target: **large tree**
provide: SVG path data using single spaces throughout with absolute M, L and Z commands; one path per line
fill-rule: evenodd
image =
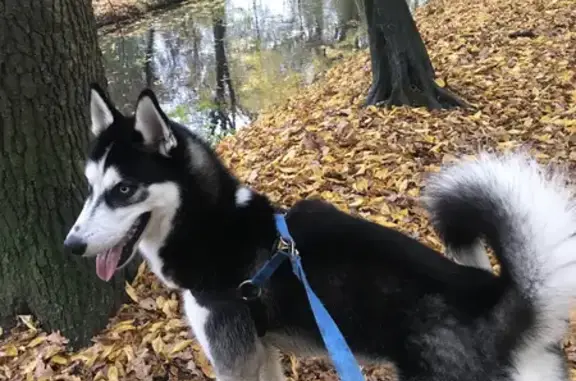
M 0 286 L 0 324 L 4 327 L 14 321 L 15 314 L 32 314 L 48 330 L 60 330 L 75 344 L 86 343 L 94 333 L 105 325 L 109 316 L 118 306 L 123 294 L 123 279 L 119 276 L 112 285 L 99 281 L 95 275 L 93 263 L 64 253 L 62 245 L 65 234 L 78 213 L 85 187 L 81 167 L 88 136 L 88 83 L 96 81 L 104 85 L 105 79 L 90 0 L 0 0 Z
M 367 98 L 367 104 L 424 106 L 434 109 L 465 105 L 459 98 L 446 89 L 438 86 L 434 80 L 435 74 L 425 46 L 419 33 L 406 0 L 365 0 L 365 6 L 370 46 L 372 74 L 372 85 Z

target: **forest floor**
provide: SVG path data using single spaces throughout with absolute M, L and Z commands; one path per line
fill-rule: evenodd
M 98 27 L 115 24 L 123 24 L 131 22 L 142 17 L 152 11 L 159 10 L 167 7 L 179 5 L 181 3 L 191 1 L 189 0 L 92 0 L 96 23 Z M 192 0 L 195 1 L 207 1 L 221 3 L 221 0 Z
M 272 110 L 263 113 L 253 125 L 222 141 L 217 150 L 240 178 L 278 203 L 289 206 L 302 197 L 322 197 L 343 209 L 408 233 L 437 248 L 441 246 L 417 200 L 424 175 L 458 156 L 472 154 L 479 148 L 503 150 L 525 145 L 543 162 L 561 163 L 576 171 L 576 3 L 572 0 L 434 0 L 416 12 L 416 19 L 438 74 L 438 84 L 447 85 L 473 105 L 473 109 L 430 112 L 424 109 L 361 107 L 370 84 L 369 56 L 364 52 L 338 63 L 317 82 Z M 10 332 L 0 332 L 0 380 L 7 380 L 153 380 L 209 380 L 213 374 L 197 343 L 190 336 L 180 314 L 179 297 L 163 288 L 142 265 L 136 280 L 125 288 L 131 299 L 110 322 L 108 328 L 95 337 L 91 346 L 74 352 L 66 349 L 66 340 L 60 334 L 43 332 L 29 316 L 19 316 L 20 324 Z M 293 381 L 336 380 L 334 373 L 325 360 L 299 359 L 285 355 L 286 375 Z M 565 342 L 565 350 L 571 369 L 572 380 L 576 381 L 576 326 L 574 317 L 572 329 Z M 393 380 L 393 373 L 387 368 L 365 368 L 368 380 Z

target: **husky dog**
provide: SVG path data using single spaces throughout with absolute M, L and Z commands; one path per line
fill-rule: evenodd
M 572 200 L 560 177 L 550 177 L 524 156 L 486 156 L 445 169 L 430 180 L 424 198 L 436 227 L 451 253 L 469 266 L 459 265 L 404 234 L 344 213 L 324 202 L 309 200 L 296 203 L 285 216 L 310 284 L 327 308 L 360 361 L 374 363 L 393 363 L 401 381 L 565 381 L 569 379 L 561 348 L 572 298 L 576 291 L 576 214 Z M 90 191 L 83 209 L 64 243 L 73 254 L 96 258 L 96 273 L 106 281 L 138 252 L 147 260 L 151 269 L 167 286 L 181 291 L 188 322 L 221 381 L 273 381 L 285 379 L 277 355 L 277 349 L 304 355 L 324 355 L 323 344 L 303 288 L 285 261 L 264 286 L 261 299 L 266 331 L 259 334 L 251 308 L 238 296 L 237 285 L 250 278 L 272 254 L 277 235 L 273 214 L 275 210 L 266 197 L 242 185 L 223 165 L 209 146 L 186 128 L 168 119 L 151 90 L 141 92 L 134 116 L 123 116 L 96 86 L 92 87 L 90 108 L 94 141 L 84 168 Z M 502 267 L 499 277 L 487 270 L 483 240 L 493 247 Z

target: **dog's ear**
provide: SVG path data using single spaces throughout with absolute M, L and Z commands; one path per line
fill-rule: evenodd
M 168 156 L 169 152 L 177 145 L 177 141 L 170 127 L 170 123 L 167 117 L 160 107 L 157 99 L 154 93 L 149 89 L 145 89 L 139 96 L 136 108 L 135 117 L 135 129 L 141 133 L 143 137 L 145 145 L 157 150 L 163 155 Z
M 114 121 L 119 112 L 115 108 L 106 96 L 102 88 L 97 83 L 92 83 L 90 86 L 90 104 L 91 126 L 91 130 L 94 136 L 97 136 L 113 124 Z

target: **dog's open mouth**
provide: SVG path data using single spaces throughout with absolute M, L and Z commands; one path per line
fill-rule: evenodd
M 99 278 L 105 281 L 109 281 L 113 276 L 116 270 L 125 266 L 132 260 L 136 251 L 135 247 L 139 240 L 150 218 L 150 211 L 139 216 L 126 235 L 118 244 L 104 252 L 98 254 L 96 258 L 96 271 Z M 126 258 L 121 265 L 119 265 L 121 258 Z

